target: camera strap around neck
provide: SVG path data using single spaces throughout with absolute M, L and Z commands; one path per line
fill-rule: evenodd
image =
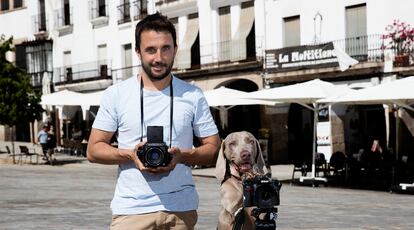
M 144 86 L 142 77 L 141 75 L 140 88 L 140 98 L 141 116 L 141 136 L 140 140 L 142 143 L 143 139 L 144 121 L 144 103 L 143 88 Z M 170 85 L 170 134 L 170 142 L 169 146 L 171 149 L 172 143 L 172 133 L 173 115 L 173 76 L 171 76 Z

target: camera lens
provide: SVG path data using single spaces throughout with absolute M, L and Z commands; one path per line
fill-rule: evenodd
M 146 153 L 146 161 L 147 161 L 149 165 L 154 166 L 160 166 L 163 161 L 163 155 L 162 151 L 158 148 L 150 148 Z
M 270 208 L 276 205 L 276 192 L 274 187 L 269 185 L 261 185 L 256 188 L 256 202 L 258 206 L 258 207 L 265 208 Z

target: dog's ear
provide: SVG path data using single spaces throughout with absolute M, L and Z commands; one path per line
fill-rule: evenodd
M 227 159 L 226 161 L 224 150 L 225 152 L 225 141 L 227 140 L 223 140 L 218 155 L 216 163 L 215 174 L 217 179 L 221 181 L 223 180 L 226 174 L 226 169 L 227 169 L 226 165 Z
M 265 162 L 263 155 L 261 150 L 259 141 L 256 139 L 255 138 L 256 146 L 256 165 L 254 165 L 258 168 L 254 169 L 258 174 L 264 175 L 270 173 L 267 168 Z

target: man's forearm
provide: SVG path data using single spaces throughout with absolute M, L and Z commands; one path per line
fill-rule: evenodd
M 88 146 L 87 153 L 87 157 L 90 162 L 104 164 L 120 164 L 128 162 L 133 160 L 131 155 L 133 152 L 133 150 L 127 149 L 119 149 L 112 146 L 104 142 L 100 142 L 92 145 L 93 146 Z
M 181 162 L 192 165 L 210 165 L 215 164 L 216 156 L 220 146 L 220 141 L 218 137 L 213 139 L 212 140 L 212 141 L 205 143 L 198 147 L 187 151 L 183 151 Z

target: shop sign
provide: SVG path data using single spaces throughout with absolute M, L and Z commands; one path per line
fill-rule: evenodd
M 276 72 L 281 71 L 307 69 L 325 67 L 337 67 L 338 63 L 336 55 L 334 49 L 333 42 L 323 44 L 302 46 L 290 47 L 280 49 L 266 50 L 265 57 L 265 67 L 267 70 Z

